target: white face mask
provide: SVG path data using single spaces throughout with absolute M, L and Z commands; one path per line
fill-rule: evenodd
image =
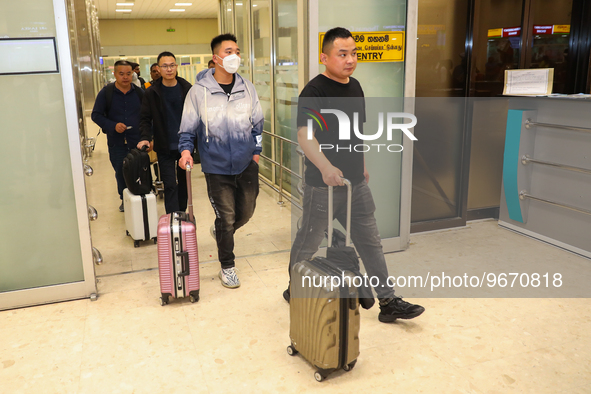
M 220 64 L 228 73 L 232 74 L 236 73 L 240 65 L 240 58 L 239 56 L 235 54 L 231 54 L 222 59 L 222 64 Z

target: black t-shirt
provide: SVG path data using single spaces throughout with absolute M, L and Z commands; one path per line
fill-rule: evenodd
M 220 86 L 229 97 L 235 83 L 235 74 L 233 74 L 233 78 L 231 83 L 226 85 L 219 83 Z
M 183 105 L 183 94 L 181 85 L 178 83 L 173 87 L 168 87 L 162 84 L 162 90 L 164 105 L 166 112 L 167 131 L 169 146 L 169 150 L 177 150 L 178 148 L 180 124 L 182 115 Z
M 363 148 L 358 147 L 356 152 L 355 146 L 364 142 L 356 136 L 354 130 L 357 126 L 358 132 L 363 133 L 363 125 L 366 119 L 364 94 L 360 84 L 355 78 L 350 77 L 347 84 L 340 83 L 320 74 L 310 81 L 304 88 L 299 96 L 297 127 L 307 127 L 310 118 L 315 132 L 315 137 L 321 146 L 321 150 L 332 165 L 340 169 L 345 177 L 354 184 L 358 184 L 364 180 L 364 163 Z M 322 179 L 322 175 L 318 168 L 306 158 L 305 183 L 317 187 L 327 187 Z M 350 127 L 350 140 L 339 140 L 340 129 L 337 115 L 330 113 L 322 113 L 322 109 L 327 110 L 340 110 L 348 115 Z M 358 125 L 353 124 L 358 118 Z

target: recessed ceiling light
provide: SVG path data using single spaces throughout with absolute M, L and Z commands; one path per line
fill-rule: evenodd
M 236 3 L 237 6 L 241 6 L 244 4 L 240 3 Z
M 185 12 L 185 9 L 171 9 L 168 11 L 173 12 Z
M 120 12 L 129 13 L 133 10 L 129 9 L 116 9 L 116 12 Z
M 230 9 L 227 9 L 227 11 L 232 11 L 231 7 Z
M 175 3 L 175 6 L 192 6 L 192 3 Z
M 132 6 L 135 4 L 133 3 L 116 3 L 117 6 Z
M 253 7 L 257 7 L 258 5 L 257 4 L 253 4 Z

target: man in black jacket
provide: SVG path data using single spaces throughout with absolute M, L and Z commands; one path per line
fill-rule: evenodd
M 176 58 L 171 52 L 162 52 L 157 60 L 161 78 L 157 80 L 146 90 L 140 114 L 140 123 L 141 141 L 137 144 L 138 150 L 143 146 L 149 146 L 152 139 L 154 140 L 153 149 L 157 152 L 161 178 L 164 183 L 164 198 L 166 214 L 176 211 L 185 211 L 187 207 L 187 192 L 186 173 L 184 169 L 178 168 L 176 164 L 180 157 L 178 149 L 180 123 L 185 98 L 192 85 L 184 79 L 177 76 L 177 69 Z

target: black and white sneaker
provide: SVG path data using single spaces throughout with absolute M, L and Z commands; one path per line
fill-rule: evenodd
M 124 212 L 124 204 L 123 201 L 119 207 L 119 211 L 121 212 Z
M 419 305 L 412 304 L 403 300 L 401 297 L 396 296 L 388 300 L 380 300 L 380 312 L 378 316 L 379 321 L 384 323 L 393 322 L 397 319 L 410 319 L 420 316 L 425 310 L 425 308 Z M 381 304 L 385 303 L 385 305 Z
M 236 268 L 234 267 L 225 269 L 221 269 L 219 273 L 219 277 L 223 286 L 227 288 L 238 288 L 241 284 L 239 279 L 236 273 Z

